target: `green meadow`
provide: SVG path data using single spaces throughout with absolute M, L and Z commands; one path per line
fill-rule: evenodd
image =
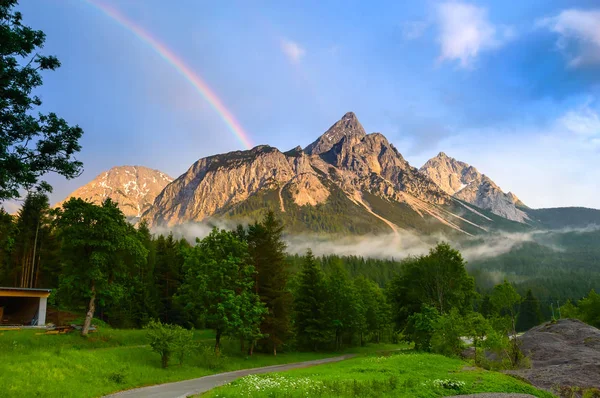
M 161 368 L 160 357 L 147 346 L 145 330 L 123 330 L 102 328 L 85 339 L 77 333 L 62 335 L 38 335 L 36 330 L 0 331 L 0 389 L 2 397 L 96 397 L 122 390 L 149 385 L 189 379 L 217 373 L 241 369 L 304 361 L 339 355 L 341 353 L 281 353 L 275 356 L 256 353 L 250 358 L 239 351 L 239 341 L 224 341 L 222 358 L 216 358 L 213 353 L 214 335 L 210 330 L 195 331 L 194 339 L 198 346 L 181 366 L 175 361 L 166 369 Z M 381 344 L 344 351 L 357 353 L 398 348 L 398 346 Z
M 524 382 L 504 374 L 472 367 L 464 361 L 433 354 L 418 353 L 412 350 L 388 355 L 378 354 L 358 357 L 340 362 L 284 372 L 248 376 L 203 394 L 201 398 L 250 397 L 327 397 L 416 397 L 429 398 L 488 392 L 524 393 L 543 398 L 554 397 L 550 393 L 539 390 Z

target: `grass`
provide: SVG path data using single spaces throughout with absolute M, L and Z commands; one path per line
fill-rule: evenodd
M 247 376 L 202 395 L 203 398 L 242 397 L 377 397 L 419 397 L 428 398 L 487 392 L 525 393 L 544 398 L 554 397 L 550 393 L 539 390 L 528 384 L 504 374 L 468 367 L 466 362 L 438 355 L 408 351 L 389 355 L 374 355 L 359 357 L 336 363 L 278 373 Z
M 100 328 L 98 332 L 85 339 L 76 333 L 64 335 L 36 335 L 40 330 L 0 331 L 0 389 L 2 397 L 96 397 L 118 391 L 142 386 L 189 379 L 217 373 L 241 369 L 304 361 L 339 355 L 339 353 L 282 353 L 277 356 L 258 354 L 248 358 L 240 352 L 237 341 L 225 341 L 223 349 L 224 356 L 218 360 L 212 353 L 213 332 L 204 330 L 196 331 L 194 337 L 201 345 L 180 367 L 174 359 L 172 365 L 165 369 L 160 368 L 160 356 L 149 349 L 144 330 L 123 330 Z M 356 352 L 391 349 L 398 346 L 381 345 L 350 350 Z

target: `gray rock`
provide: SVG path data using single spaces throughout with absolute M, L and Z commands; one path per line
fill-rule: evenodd
M 600 388 L 600 330 L 575 319 L 563 319 L 554 323 L 549 322 L 531 329 L 520 337 L 524 353 L 530 357 L 533 368 L 506 372 L 522 377 L 535 386 L 551 391 L 561 387 Z

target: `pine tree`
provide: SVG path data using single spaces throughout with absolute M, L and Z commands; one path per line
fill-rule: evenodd
M 304 348 L 316 351 L 325 343 L 329 342 L 332 336 L 331 322 L 327 306 L 328 298 L 327 284 L 324 275 L 314 257 L 310 248 L 306 254 L 299 275 L 294 300 L 295 325 L 297 337 L 300 346 Z
M 521 332 L 526 331 L 538 325 L 543 321 L 542 317 L 540 304 L 538 300 L 533 295 L 533 294 L 530 288 L 526 294 L 526 296 L 522 303 L 521 303 L 519 312 L 517 318 L 516 327 L 517 331 Z
M 50 252 L 51 246 L 51 230 L 49 216 L 49 201 L 47 196 L 42 193 L 29 193 L 17 215 L 16 222 L 16 229 L 15 242 L 13 250 L 13 282 L 14 286 L 25 287 L 34 287 L 38 286 L 42 265 L 46 261 L 45 254 Z
M 335 345 L 336 349 L 340 349 L 342 345 L 344 336 L 351 338 L 354 333 L 365 323 L 360 297 L 341 263 L 338 259 L 331 267 L 331 273 L 327 281 L 328 293 L 328 308 L 335 336 Z
M 247 235 L 250 256 L 256 272 L 255 279 L 255 290 L 266 307 L 268 311 L 263 320 L 260 329 L 262 334 L 268 336 L 260 342 L 276 356 L 277 348 L 284 344 L 291 335 L 291 319 L 292 296 L 288 289 L 287 284 L 289 276 L 288 265 L 285 252 L 286 246 L 282 238 L 283 228 L 281 221 L 276 218 L 273 211 L 269 211 L 261 222 L 250 225 Z M 238 226 L 236 234 L 243 237 L 243 233 Z
M 5 286 L 11 284 L 10 275 L 11 261 L 11 257 L 15 239 L 16 227 L 12 216 L 6 212 L 3 208 L 0 208 L 0 285 Z
M 166 238 L 161 235 L 156 239 L 155 246 L 155 271 L 154 273 L 156 288 L 158 292 L 158 308 L 160 320 L 165 323 L 174 323 L 181 324 L 184 320 L 184 315 L 173 298 L 183 280 L 184 275 L 183 270 L 183 266 L 185 259 L 184 252 L 189 246 L 185 240 L 177 241 L 171 232 Z

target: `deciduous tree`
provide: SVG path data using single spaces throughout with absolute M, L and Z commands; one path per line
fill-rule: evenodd
M 214 329 L 216 333 L 215 346 L 215 353 L 220 351 L 221 339 L 224 335 L 239 336 L 240 332 L 247 335 L 254 334 L 259 325 L 265 310 L 258 297 L 254 292 L 254 277 L 255 271 L 250 261 L 247 244 L 234 233 L 229 231 L 215 229 L 207 237 L 198 241 L 196 246 L 188 251 L 185 261 L 185 279 L 178 292 L 178 299 L 189 313 L 204 320 L 207 326 Z
M 79 198 L 72 198 L 56 211 L 56 223 L 61 244 L 61 252 L 63 263 L 59 294 L 62 298 L 74 304 L 88 299 L 87 311 L 81 335 L 87 335 L 94 315 L 97 301 L 102 304 L 120 299 L 125 295 L 124 280 L 129 274 L 129 268 L 141 265 L 146 261 L 147 251 L 143 246 L 135 229 L 127 221 L 115 203 L 108 199 L 99 206 L 85 201 Z

